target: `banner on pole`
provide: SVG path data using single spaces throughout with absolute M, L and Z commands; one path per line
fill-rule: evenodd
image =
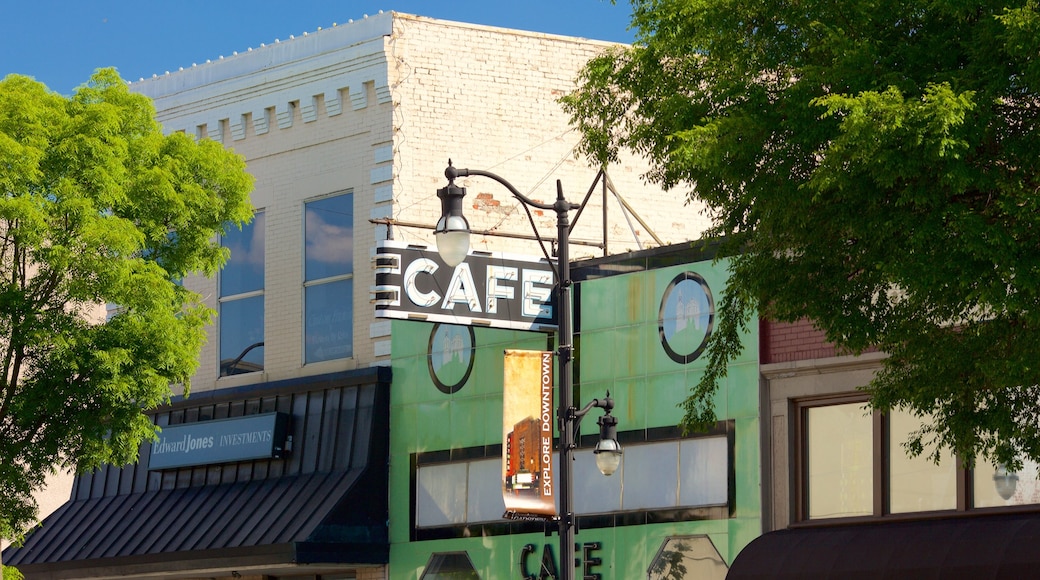
M 503 394 L 503 454 L 502 487 L 506 511 L 503 517 L 509 519 L 551 519 L 556 515 L 555 498 L 555 477 L 552 466 L 554 413 L 553 388 L 553 353 L 548 351 L 511 350 L 505 350 Z

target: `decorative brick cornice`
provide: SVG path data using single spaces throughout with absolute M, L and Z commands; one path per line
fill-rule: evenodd
M 290 128 L 297 116 L 306 123 L 318 121 L 323 103 L 325 115 L 330 117 L 343 114 L 343 100 L 349 99 L 351 111 L 367 108 L 370 84 L 378 103 L 390 102 L 386 40 L 392 32 L 393 13 L 385 13 L 364 20 L 316 32 L 173 73 L 132 84 L 131 89 L 151 97 L 160 113 L 159 119 L 166 132 L 182 132 L 223 142 L 229 135 L 232 140 L 244 139 L 250 122 L 255 135 L 267 134 L 276 125 L 278 129 Z

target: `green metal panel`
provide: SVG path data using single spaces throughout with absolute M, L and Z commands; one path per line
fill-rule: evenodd
M 524 534 L 410 542 L 411 460 L 414 453 L 439 452 L 501 444 L 503 352 L 506 348 L 547 349 L 545 334 L 475 327 L 474 366 L 468 381 L 450 395 L 436 388 L 430 376 L 427 351 L 433 323 L 392 321 L 392 355 L 393 361 L 390 506 L 391 554 L 390 574 L 393 579 L 418 579 L 432 553 L 465 551 L 482 578 L 520 578 L 519 563 L 525 545 L 534 544 L 538 551 L 528 557 L 534 573 L 544 545 L 550 544 L 558 559 L 556 535 Z M 611 391 L 620 432 L 675 426 L 682 417 L 680 403 L 700 378 L 707 362 L 704 355 L 685 364 L 672 359 L 661 344 L 659 322 L 662 296 L 677 277 L 691 271 L 707 283 L 717 307 L 727 280 L 725 264 L 706 261 L 589 280 L 580 283 L 580 307 L 577 343 L 576 385 L 582 403 Z M 731 518 L 587 529 L 580 530 L 578 542 L 602 542 L 602 566 L 596 569 L 606 579 L 645 578 L 650 562 L 668 536 L 708 534 L 721 556 L 729 562 L 741 548 L 761 533 L 761 508 L 759 431 L 758 328 L 752 324 L 744 338 L 747 349 L 731 367 L 715 398 L 717 417 L 734 421 L 733 448 L 734 494 Z M 585 434 L 595 431 L 595 423 L 582 425 Z

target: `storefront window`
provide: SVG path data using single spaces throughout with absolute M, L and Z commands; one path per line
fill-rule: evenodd
M 808 515 L 810 519 L 870 515 L 873 510 L 873 475 L 872 420 L 863 403 L 840 404 L 806 409 L 806 426 L 808 481 Z
M 416 525 L 421 527 L 460 524 L 466 523 L 467 512 L 466 507 L 468 465 L 464 462 L 452 463 L 424 466 L 417 473 Z
M 726 506 L 729 501 L 729 439 L 723 435 L 625 446 L 621 468 L 612 476 L 604 476 L 596 467 L 592 449 L 579 449 L 574 453 L 573 494 L 575 513 L 586 515 L 629 511 Z M 501 478 L 502 468 L 501 457 L 496 458 L 421 465 L 417 468 L 416 527 L 431 527 L 501 521 L 505 508 Z M 558 468 L 559 454 L 553 453 L 553 463 Z
M 305 207 L 304 313 L 305 336 L 305 363 L 353 357 L 353 194 L 347 193 L 308 202 Z
M 913 433 L 921 428 L 922 420 L 906 412 L 894 411 L 888 415 L 889 497 L 890 513 L 903 513 L 955 509 L 957 505 L 956 486 L 956 461 L 948 451 L 943 450 L 938 465 L 925 454 L 915 457 L 909 457 L 903 444 Z
M 647 572 L 647 580 L 725 580 L 729 568 L 708 536 L 699 535 L 671 537 L 665 540 L 652 562 Z
M 220 244 L 230 250 L 230 256 L 220 274 L 219 325 L 220 377 L 264 370 L 264 272 L 265 250 L 265 213 L 258 212 L 251 223 L 243 226 L 241 230 L 233 228 L 222 237 Z
M 938 463 L 934 462 L 927 445 L 922 455 L 910 458 L 904 444 L 929 421 L 900 410 L 884 414 L 872 412 L 863 399 L 833 404 L 815 402 L 803 404 L 801 413 L 803 448 L 801 497 L 806 503 L 800 511 L 802 518 L 817 519 L 955 510 L 958 506 L 957 461 L 948 451 L 941 452 Z
M 973 507 L 995 507 L 1034 504 L 1040 503 L 1040 481 L 1037 476 L 1038 472 L 1038 464 L 1030 460 L 1023 461 L 1023 467 L 1016 472 L 1000 467 L 996 467 L 982 458 L 977 458 L 973 478 Z

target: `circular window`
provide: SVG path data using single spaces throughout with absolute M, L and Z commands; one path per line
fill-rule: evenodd
M 464 386 L 472 371 L 475 357 L 474 347 L 475 339 L 472 327 L 439 323 L 434 325 L 430 335 L 427 358 L 430 375 L 437 388 L 446 394 L 455 393 Z
M 671 359 L 681 364 L 687 364 L 697 359 L 701 354 L 712 331 L 714 322 L 714 304 L 711 291 L 705 280 L 698 274 L 691 272 L 684 272 L 672 280 L 662 296 L 659 314 L 659 333 L 662 346 Z

